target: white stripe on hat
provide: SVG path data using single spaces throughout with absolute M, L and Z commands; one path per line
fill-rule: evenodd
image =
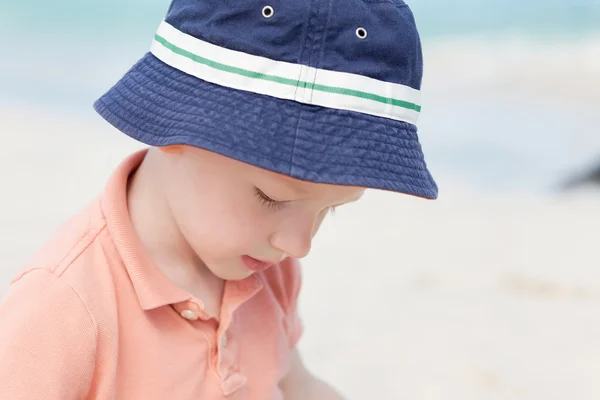
M 360 75 L 315 68 L 303 65 L 273 60 L 217 46 L 184 33 L 163 21 L 159 27 L 150 50 L 157 58 L 180 71 L 218 85 L 323 107 L 353 111 L 407 122 L 416 125 L 420 110 L 420 91 L 407 86 L 378 80 Z

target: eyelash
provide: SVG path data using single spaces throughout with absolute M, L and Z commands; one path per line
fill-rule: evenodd
M 266 206 L 275 211 L 281 209 L 285 204 L 285 202 L 275 200 L 271 198 L 259 189 L 255 187 L 255 194 L 260 204 L 266 205 Z M 334 214 L 336 210 L 336 206 L 329 207 L 329 213 Z
M 280 209 L 284 206 L 285 202 L 283 202 L 277 201 L 269 197 L 265 194 L 259 189 L 255 187 L 255 193 L 258 200 L 261 204 L 265 205 L 271 209 L 276 211 Z

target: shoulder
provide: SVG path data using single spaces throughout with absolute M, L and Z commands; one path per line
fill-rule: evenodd
M 40 268 L 30 270 L 14 280 L 0 304 L 0 357 L 2 361 L 0 365 L 0 398 L 51 398 L 72 399 L 85 397 L 91 384 L 96 360 L 97 340 L 97 327 L 88 309 L 75 289 L 70 285 L 47 269 Z
M 51 236 L 17 274 L 14 278 L 13 282 L 19 279 L 25 274 L 33 270 L 42 268 L 59 277 L 64 274 L 77 259 L 82 256 L 89 247 L 106 226 L 106 222 L 101 211 L 99 200 L 95 200 L 74 215 L 58 227 Z
M 54 329 L 63 333 L 81 332 L 89 328 L 88 332 L 95 336 L 95 324 L 88 308 L 75 288 L 67 282 L 54 274 L 49 269 L 41 268 L 33 268 L 22 274 L 11 283 L 6 294 L 0 303 L 0 315 L 3 322 L 8 322 L 3 328 L 15 330 L 25 330 L 24 333 L 38 334 L 49 333 Z M 26 329 L 29 326 L 38 326 L 44 329 L 36 330 Z
M 98 325 L 110 317 L 112 310 L 105 300 L 114 292 L 114 281 L 111 267 L 110 236 L 106 227 L 106 221 L 100 207 L 100 200 L 96 199 L 89 204 L 58 227 L 50 238 L 12 279 L 3 298 L 0 302 L 0 313 L 3 317 L 12 319 L 14 328 L 13 336 L 19 336 L 29 332 L 37 334 L 46 331 L 56 333 L 55 338 L 62 338 L 66 343 L 73 338 L 70 334 L 76 331 L 90 348 L 95 345 Z M 30 327 L 40 327 L 39 331 L 35 329 Z
M 110 272 L 107 268 L 103 268 L 101 264 L 108 264 L 106 241 L 110 239 L 106 226 L 106 222 L 102 213 L 99 200 L 95 200 L 57 228 L 53 234 L 11 280 L 8 290 L 15 297 L 28 297 L 36 290 L 47 290 L 48 300 L 58 305 L 62 301 L 80 302 L 83 309 L 100 301 L 107 282 L 112 281 Z M 81 315 L 85 315 L 90 310 L 85 310 Z

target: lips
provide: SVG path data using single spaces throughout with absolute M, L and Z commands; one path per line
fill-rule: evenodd
M 249 270 L 254 271 L 260 271 L 265 270 L 269 268 L 274 265 L 274 263 L 260 260 L 251 257 L 246 255 L 245 255 L 241 257 L 244 264 Z

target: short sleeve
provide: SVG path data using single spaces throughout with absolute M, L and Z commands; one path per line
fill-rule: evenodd
M 11 284 L 8 292 L 0 304 L 0 399 L 22 400 L 29 399 L 64 400 L 85 398 L 90 389 L 95 366 L 96 332 L 93 321 L 80 298 L 70 285 L 48 271 L 41 269 L 36 269 L 27 273 Z
M 286 321 L 288 340 L 290 348 L 295 348 L 303 333 L 303 325 L 298 308 L 299 297 L 302 284 L 302 277 L 301 266 L 298 260 L 292 259 L 287 259 L 286 262 L 287 265 L 283 265 L 283 271 L 284 277 L 283 282 L 285 286 L 285 293 L 287 294 Z

